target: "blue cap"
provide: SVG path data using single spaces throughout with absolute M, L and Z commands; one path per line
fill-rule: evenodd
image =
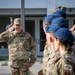
M 44 16 L 43 22 L 46 22 L 51 23 L 52 22 L 54 18 L 59 17 L 59 16 L 55 14 L 50 14 L 52 15 L 49 15 L 45 17 Z
M 56 14 L 60 16 L 61 17 L 66 18 L 67 15 L 65 11 L 63 10 L 58 10 L 53 13 Z
M 57 39 L 67 40 L 65 41 L 70 41 L 74 42 L 75 40 L 74 36 L 72 35 L 71 31 L 68 30 L 70 29 L 65 28 L 61 28 L 59 29 L 54 33 L 55 37 L 59 38 Z
M 47 33 L 51 32 L 55 32 L 56 31 L 60 28 L 68 28 L 69 27 L 68 22 L 63 18 L 60 17 L 56 18 L 53 20 L 51 25 L 46 26 L 46 28 L 45 28 Z
M 47 25 L 45 29 L 47 33 L 53 32 L 53 33 L 57 31 L 60 27 L 57 25 L 48 25 L 48 27 Z
M 61 17 L 59 17 L 55 18 L 52 22 L 52 24 L 56 24 L 60 26 L 60 27 L 69 28 L 69 24 L 68 24 L 67 20 Z

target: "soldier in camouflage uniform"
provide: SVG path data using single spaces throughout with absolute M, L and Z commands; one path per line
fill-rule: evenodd
M 44 49 L 44 55 L 43 55 L 43 74 L 46 75 L 47 72 L 47 69 L 48 69 L 47 66 L 50 64 L 48 62 L 50 60 L 50 58 L 52 58 L 53 55 L 55 54 L 56 56 L 58 55 L 59 56 L 59 54 L 58 54 L 59 52 L 56 51 L 54 52 L 51 50 L 51 48 L 48 46 L 47 41 Z M 68 28 L 68 24 L 67 21 L 64 18 L 60 18 L 57 16 L 58 18 L 55 17 L 53 16 L 53 19 L 54 21 L 51 21 L 52 23 L 55 22 L 54 24 L 58 24 L 58 25 L 61 25 L 62 22 L 66 22 L 66 24 L 67 26 L 66 27 Z M 48 21 L 52 20 L 52 18 L 50 19 L 50 16 L 47 17 L 47 19 L 45 18 L 45 20 L 44 21 L 45 23 L 42 23 L 44 24 L 47 25 L 47 22 L 50 23 L 50 22 L 48 22 Z M 45 29 L 47 26 L 44 27 L 44 25 L 43 26 L 44 28 L 43 29 L 44 29 L 45 34 L 47 35 L 47 33 L 46 33 Z M 50 26 L 50 24 L 48 26 Z M 61 21 L 61 20 L 63 20 Z M 49 18 L 49 19 L 48 19 Z M 55 20 L 54 20 L 55 19 Z M 58 21 L 57 20 L 58 20 Z M 45 21 L 46 21 L 46 22 Z M 56 21 L 57 21 L 57 22 Z M 52 24 L 51 25 L 52 25 Z
M 49 54 L 53 52 L 51 51 L 49 45 L 48 47 L 47 41 L 45 44 L 43 56 L 43 62 L 42 66 L 43 70 L 42 68 L 43 72 L 43 74 L 46 75 L 47 71 L 47 67 L 48 63 L 46 62 L 48 62 Z M 53 19 L 59 16 L 57 15 L 49 15 L 45 17 L 43 21 L 43 29 L 45 34 L 47 35 L 46 31 L 45 30 L 46 26 L 50 25 Z
M 55 37 L 54 41 L 52 41 L 56 44 L 54 44 L 55 48 L 54 50 L 56 50 L 60 52 L 60 56 L 59 57 L 50 59 L 49 62 L 50 66 L 49 64 L 49 73 L 45 75 L 75 75 L 75 59 L 72 53 L 72 49 L 71 48 L 73 44 L 73 43 L 75 40 L 75 39 L 70 31 L 66 28 L 59 28 L 56 32 L 54 29 L 55 28 L 50 28 L 54 31 L 55 31 L 54 33 Z
M 44 20 L 43 20 L 43 30 L 44 30 L 45 34 L 48 34 L 46 33 L 45 28 L 46 28 L 46 26 L 50 25 L 53 20 L 54 19 L 58 17 L 63 17 L 63 18 L 66 18 L 66 14 L 65 11 L 62 10 L 66 9 L 64 7 L 59 7 L 57 9 L 55 9 L 55 11 L 52 11 L 52 13 L 44 18 Z M 51 56 L 53 56 L 55 54 L 54 51 L 52 55 L 52 50 L 50 50 L 51 48 L 47 45 L 47 41 L 44 48 L 44 53 L 43 53 L 43 65 L 42 68 L 43 68 L 43 74 L 46 75 L 47 71 L 48 68 L 46 67 L 49 65 L 47 62 L 50 61 L 48 59 L 50 59 Z M 57 53 L 58 54 L 58 52 Z M 55 13 L 54 12 L 55 12 Z M 54 13 L 54 14 L 53 13 Z M 55 15 L 54 14 L 55 14 Z M 60 15 L 59 15 L 60 14 Z M 56 55 L 57 56 L 57 55 Z
M 58 72 L 57 71 L 55 72 L 56 73 L 56 75 L 75 75 L 75 57 L 73 56 L 73 54 L 72 54 L 72 49 L 71 48 L 72 48 L 74 40 L 75 41 L 75 38 L 73 37 L 72 33 L 67 29 L 65 28 L 59 29 L 58 31 L 55 32 L 55 34 L 54 34 L 57 40 L 55 41 L 58 42 L 58 38 L 60 41 L 59 42 L 60 44 L 56 46 L 59 46 L 60 45 L 61 46 L 61 50 L 60 47 L 57 48 L 59 49 L 61 55 L 60 58 L 56 60 L 59 60 L 55 63 L 55 69 L 58 70 Z M 60 33 L 60 32 L 62 32 Z M 58 37 L 59 37 L 59 38 Z M 59 73 L 58 73 L 59 72 Z
M 46 37 L 47 37 L 47 43 L 50 46 L 51 45 L 52 46 L 52 48 L 50 48 L 50 50 L 49 50 L 49 57 L 48 57 L 47 66 L 46 67 L 47 67 L 47 72 L 46 72 L 46 75 L 49 75 L 50 68 L 49 67 L 51 65 L 51 61 L 56 61 L 56 59 L 60 57 L 59 51 L 56 50 L 54 50 L 55 47 L 51 40 L 51 42 L 49 41 L 50 38 L 49 37 L 51 37 L 52 39 L 55 39 L 53 38 L 54 37 L 54 34 L 53 35 L 50 34 L 54 33 L 54 31 L 56 31 L 57 29 L 61 28 L 61 27 L 68 28 L 69 25 L 68 25 L 68 22 L 64 18 L 60 18 L 60 17 L 56 18 L 52 21 L 52 24 L 49 26 L 46 27 L 46 33 L 47 34 Z M 52 28 L 51 30 L 50 28 Z M 55 28 L 55 30 L 53 30 Z M 49 42 L 49 43 L 48 43 Z M 51 43 L 51 44 L 50 44 Z
M 9 54 L 9 64 L 11 71 L 11 75 L 32 75 L 30 71 L 29 70 L 30 67 L 35 63 L 36 59 L 36 46 L 34 40 L 30 34 L 26 32 L 23 32 L 21 23 L 21 19 L 20 18 L 16 18 L 15 20 L 14 18 L 14 25 L 6 31 L 0 34 L 0 42 L 4 42 L 4 41 L 8 44 Z

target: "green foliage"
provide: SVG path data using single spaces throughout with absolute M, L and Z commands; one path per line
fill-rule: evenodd
M 8 59 L 9 58 L 0 57 L 0 61 L 4 61 Z

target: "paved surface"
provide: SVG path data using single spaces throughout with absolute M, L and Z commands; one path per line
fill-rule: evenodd
M 42 57 L 38 58 L 37 59 L 37 60 L 35 64 L 30 68 L 31 72 L 35 75 L 37 75 L 38 71 L 42 69 L 42 62 L 41 64 L 42 60 Z M 9 66 L 0 66 L 0 75 L 10 75 L 10 70 Z

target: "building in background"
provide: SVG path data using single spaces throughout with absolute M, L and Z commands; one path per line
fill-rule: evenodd
M 75 23 L 75 0 L 25 0 L 25 29 L 24 27 L 25 31 L 26 31 L 30 33 L 34 38 L 36 42 L 37 55 L 39 56 L 43 56 L 43 50 L 46 39 L 45 40 L 45 35 L 42 28 L 42 23 L 43 17 L 50 14 L 51 10 L 52 10 L 57 7 L 60 6 L 66 7 L 66 12 L 68 15 L 67 14 L 67 19 L 69 23 L 69 28 L 73 26 Z M 5 31 L 5 29 L 6 25 L 10 24 L 10 20 L 8 19 L 11 17 L 15 17 L 13 18 L 17 17 L 21 17 L 21 0 L 0 0 L 0 33 L 4 31 Z M 4 42 L 5 43 L 0 43 L 0 55 L 5 56 L 9 55 L 8 54 L 7 44 Z

